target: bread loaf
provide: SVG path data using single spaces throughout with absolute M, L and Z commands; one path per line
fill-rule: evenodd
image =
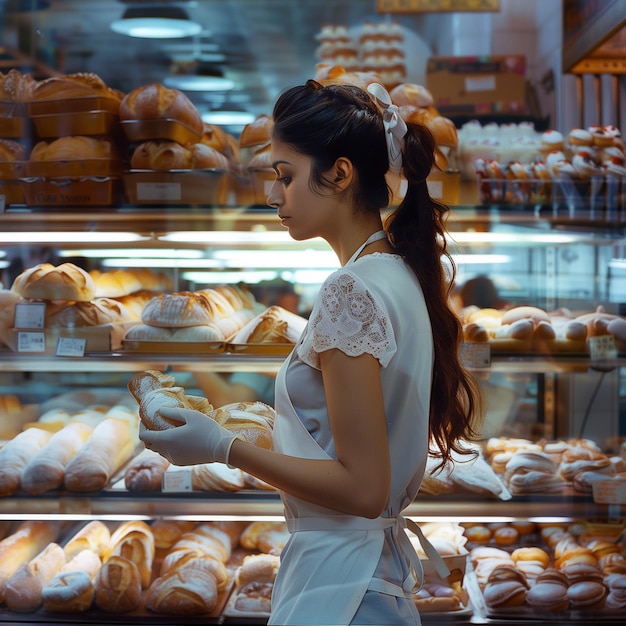
M 0 541 L 0 605 L 4 603 L 7 582 L 22 564 L 33 558 L 38 554 L 51 542 L 56 541 L 60 530 L 59 522 L 41 521 L 28 521 L 20 524 L 17 530 Z
M 155 170 L 159 171 L 182 170 L 191 169 L 192 157 L 191 150 L 174 141 L 164 140 L 150 140 L 140 144 L 135 148 L 131 157 L 131 168 L 138 170 Z
M 95 580 L 95 603 L 100 610 L 109 613 L 127 613 L 133 611 L 139 607 L 141 600 L 141 579 L 139 571 L 135 563 L 121 556 L 113 555 L 102 566 Z
M 202 143 L 198 143 L 191 146 L 191 169 L 203 169 L 226 170 L 229 168 L 229 162 L 225 155 L 222 154 L 212 147 Z
M 238 403 L 230 405 L 226 405 L 208 413 L 212 418 L 225 428 L 235 433 L 249 443 L 267 449 L 272 448 L 272 432 L 274 421 L 274 411 L 269 406 L 262 403 Z M 259 405 L 265 406 L 266 412 L 254 411 L 253 407 Z
M 202 325 L 209 324 L 219 317 L 214 307 L 207 297 L 203 293 L 185 291 L 159 295 L 154 297 L 144 306 L 142 314 L 142 322 L 149 325 L 172 328 Z
M 142 521 L 129 521 L 119 525 L 111 535 L 108 545 L 102 553 L 102 559 L 105 564 L 114 556 L 120 556 L 134 563 L 139 573 L 142 588 L 148 588 L 152 574 L 152 566 L 155 554 L 155 546 L 153 533 L 149 525 Z
M 0 73 L 0 100 L 15 103 L 24 103 L 31 100 L 36 81 L 31 74 L 22 74 L 22 72 L 16 69 L 11 69 L 5 74 Z
M 64 551 L 68 562 L 84 551 L 88 550 L 100 557 L 109 544 L 110 538 L 110 533 L 109 529 L 102 521 L 96 520 L 92 520 L 75 533 L 64 545 Z
M 105 417 L 94 429 L 92 433 L 80 450 L 67 465 L 65 477 L 65 486 L 68 490 L 76 492 L 88 492 L 101 490 L 108 484 L 115 472 L 121 468 L 132 456 L 138 443 L 138 423 L 132 423 L 128 420 L 111 417 Z
M 23 563 L 7 581 L 5 589 L 5 601 L 9 610 L 15 612 L 33 612 L 39 608 L 43 602 L 42 589 L 65 564 L 65 556 L 63 550 L 58 544 L 53 542 L 47 545 L 39 554 L 28 561 Z
M 121 100 L 121 94 L 116 90 L 109 88 L 105 82 L 95 73 L 77 73 L 51 77 L 37 82 L 32 91 L 32 100 L 39 100 L 68 99 L 95 96 L 104 96 L 116 99 Z
M 195 559 L 195 560 L 155 579 L 146 594 L 146 608 L 154 612 L 175 615 L 196 615 L 207 614 L 214 610 L 218 602 L 218 591 L 215 577 L 209 572 L 204 571 L 206 565 L 202 566 L 203 559 Z
M 306 324 L 306 319 L 277 305 L 273 305 L 255 317 L 242 327 L 231 340 L 234 343 L 276 343 L 295 344 L 299 338 Z
M 25 270 L 16 277 L 12 286 L 12 290 L 23 298 L 54 301 L 59 300 L 82 302 L 92 300 L 95 296 L 95 285 L 87 272 L 81 268 L 71 263 L 64 263 L 57 266 L 47 263 L 42 263 Z
M 21 432 L 3 446 L 0 450 L 0 496 L 7 496 L 16 493 L 20 488 L 22 474 L 28 464 L 50 439 L 51 433 L 46 430 L 32 427 Z
M 239 491 L 246 488 L 247 484 L 244 472 L 237 468 L 232 468 L 222 463 L 205 463 L 192 466 L 191 471 L 192 488 L 196 491 L 204 491 L 213 492 L 217 491 L 232 492 Z
M 93 431 L 93 427 L 83 422 L 72 422 L 53 434 L 40 451 L 32 458 L 23 471 L 21 482 L 22 489 L 28 493 L 36 495 L 58 488 L 63 484 L 65 476 L 65 468 L 70 461 L 79 451 Z
M 121 102 L 119 112 L 120 120 L 174 120 L 187 126 L 201 137 L 204 129 L 204 124 L 198 110 L 191 100 L 181 91 L 174 89 L 170 89 L 159 83 L 153 83 L 135 88 L 126 95 Z
M 115 147 L 110 140 L 102 138 L 86 136 L 67 136 L 49 141 L 40 141 L 33 146 L 29 156 L 29 161 L 37 161 L 87 160 L 98 159 L 115 159 L 119 156 Z
M 270 141 L 271 137 L 271 130 L 273 126 L 273 119 L 268 115 L 264 114 L 260 114 L 250 123 L 244 126 L 240 135 L 239 144 L 241 148 L 247 148 L 267 145 Z
M 130 463 L 126 470 L 125 477 L 125 485 L 128 491 L 137 491 L 141 492 L 146 491 L 160 491 L 162 487 L 163 479 L 165 472 L 171 463 L 158 453 L 146 448 Z

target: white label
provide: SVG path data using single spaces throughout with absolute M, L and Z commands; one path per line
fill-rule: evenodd
M 486 91 L 492 91 L 496 89 L 496 79 L 494 75 L 489 75 L 491 76 L 487 76 L 476 78 L 471 78 L 469 77 L 465 79 L 465 88 L 467 92 Z
M 431 180 L 427 180 L 427 185 L 429 192 L 430 196 L 435 199 L 441 199 L 443 196 L 443 185 L 442 181 Z
M 626 481 L 614 479 L 612 480 L 596 480 L 592 481 L 592 489 L 594 502 L 602 504 L 626 504 Z
M 57 356 L 72 357 L 80 357 L 84 356 L 86 344 L 86 338 L 60 337 L 57 342 L 56 354 Z
M 40 329 L 44 327 L 46 304 L 43 302 L 35 302 L 31 303 L 20 303 L 15 305 L 15 313 L 14 328 L 23 329 Z
M 162 491 L 167 492 L 171 492 L 192 491 L 192 473 L 190 468 L 177 468 L 173 470 L 169 469 L 164 473 L 163 480 Z
M 41 332 L 29 332 L 21 331 L 17 333 L 17 352 L 45 352 L 45 333 Z
M 179 201 L 182 197 L 182 188 L 180 183 L 137 183 L 136 188 L 137 194 L 137 198 L 144 201 L 165 200 Z
M 612 335 L 600 335 L 589 338 L 589 343 L 590 357 L 592 362 L 601 362 L 616 359 L 617 357 L 617 351 L 614 336 Z
M 490 367 L 491 361 L 490 359 L 491 353 L 490 347 L 488 343 L 469 343 L 465 342 L 461 344 L 460 357 L 461 362 L 469 369 L 478 369 Z

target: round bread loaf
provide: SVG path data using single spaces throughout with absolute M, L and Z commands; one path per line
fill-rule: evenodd
M 29 157 L 31 161 L 87 160 L 90 159 L 109 159 L 116 158 L 116 152 L 112 144 L 109 140 L 95 137 L 81 136 L 68 136 L 66 137 L 61 137 L 50 142 L 42 141 L 38 142 L 32 149 Z
M 131 157 L 131 169 L 164 171 L 190 169 L 192 156 L 191 151 L 180 144 L 176 142 L 167 140 L 151 140 L 142 143 L 136 147 Z
M 0 73 L 0 100 L 18 103 L 23 103 L 31 100 L 36 81 L 31 74 L 22 74 L 18 69 L 11 69 L 5 74 Z
M 47 263 L 41 263 L 24 271 L 15 278 L 12 287 L 14 292 L 25 298 L 44 300 L 62 300 L 80 302 L 92 300 L 95 296 L 95 285 L 89 274 L 81 268 L 71 263 L 64 263 L 58 266 Z
M 214 321 L 215 315 L 210 302 L 207 297 L 200 293 L 186 291 L 159 295 L 154 297 L 144 306 L 141 319 L 144 324 L 163 327 L 176 328 L 191 326 L 206 325 Z
M 253 121 L 245 126 L 240 134 L 239 143 L 240 147 L 244 148 L 248 148 L 252 146 L 265 145 L 270 142 L 271 131 L 273 124 L 273 120 L 269 115 L 261 114 Z
M 141 601 L 141 579 L 138 567 L 133 561 L 117 555 L 112 555 L 102 566 L 95 580 L 95 604 L 103 611 L 110 613 L 127 613 L 137 609 Z
M 191 100 L 180 90 L 167 88 L 159 82 L 137 87 L 128 93 L 121 102 L 119 112 L 120 120 L 175 120 L 187 126 L 201 136 L 204 130 L 204 123 L 198 110 Z
M 421 85 L 413 83 L 402 83 L 397 85 L 389 92 L 392 102 L 398 106 L 411 105 L 421 107 L 428 107 L 434 105 L 434 100 L 432 95 L 428 89 Z
M 229 165 L 228 159 L 224 155 L 214 148 L 203 143 L 199 143 L 191 146 L 191 169 L 213 169 L 224 170 L 228 169 Z

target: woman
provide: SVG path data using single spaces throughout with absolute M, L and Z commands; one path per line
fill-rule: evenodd
M 179 465 L 221 460 L 256 476 L 280 489 L 291 537 L 284 549 L 272 600 L 271 624 L 420 624 L 410 591 L 422 582 L 419 561 L 407 538 L 402 510 L 416 497 L 424 471 L 430 443 L 443 462 L 474 435 L 473 422 L 478 402 L 474 384 L 458 361 L 459 322 L 447 305 L 450 280 L 441 261 L 446 253 L 443 220 L 446 209 L 429 198 L 426 179 L 434 163 L 433 137 L 423 127 L 405 125 L 382 85 L 369 86 L 370 94 L 356 86 L 323 85 L 310 81 L 285 92 L 275 104 L 271 154 L 277 177 L 267 200 L 296 241 L 322 236 L 336 252 L 341 266 L 322 286 L 302 338 L 284 364 L 276 380 L 274 450 L 263 450 L 241 441 L 201 414 L 183 410 L 162 411 L 164 415 L 187 423 L 169 431 L 140 433 L 146 444 Z M 401 171 L 408 182 L 405 197 L 383 228 L 381 212 L 390 203 L 386 174 Z

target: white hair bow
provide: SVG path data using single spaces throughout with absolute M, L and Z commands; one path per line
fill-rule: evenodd
M 398 106 L 393 104 L 390 96 L 386 89 L 378 83 L 372 83 L 367 86 L 367 91 L 374 96 L 376 102 L 382 110 L 385 133 L 387 145 L 389 162 L 389 166 L 392 172 L 399 175 L 402 167 L 402 150 L 403 140 L 408 127 L 400 115 Z

